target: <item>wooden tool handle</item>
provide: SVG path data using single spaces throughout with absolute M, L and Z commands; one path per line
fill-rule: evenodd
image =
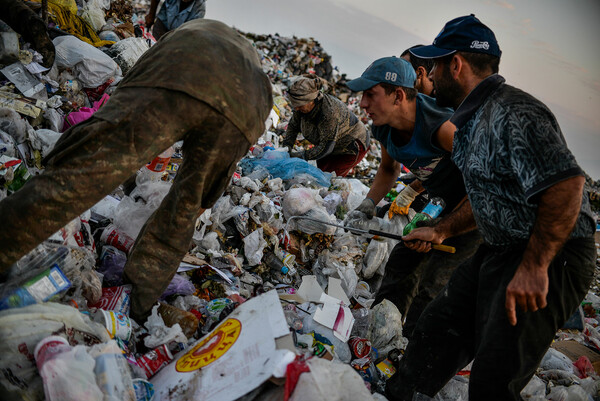
M 432 249 L 438 250 L 444 252 L 450 253 L 454 253 L 456 252 L 456 248 L 451 246 L 440 244 L 432 244 Z

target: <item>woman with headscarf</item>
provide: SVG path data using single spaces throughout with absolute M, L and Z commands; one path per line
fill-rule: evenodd
M 363 158 L 367 152 L 370 136 L 363 123 L 348 108 L 342 101 L 335 97 L 321 92 L 323 85 L 326 81 L 314 75 L 306 75 L 294 78 L 289 88 L 287 96 L 294 111 L 283 140 L 283 145 L 292 150 L 298 134 L 301 132 L 304 138 L 316 146 L 311 149 L 300 152 L 290 152 L 291 157 L 300 157 L 306 160 L 316 160 L 319 168 L 324 171 L 331 172 L 335 171 L 337 176 L 346 176 Z

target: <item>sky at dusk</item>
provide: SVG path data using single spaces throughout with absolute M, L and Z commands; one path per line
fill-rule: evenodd
M 569 147 L 584 170 L 594 179 L 600 179 L 600 45 L 596 42 L 600 37 L 600 0 L 516 0 L 512 1 L 494 0 L 424 0 L 409 2 L 393 0 L 307 0 L 300 1 L 282 0 L 208 0 L 206 18 L 220 20 L 243 31 L 264 34 L 278 33 L 283 36 L 312 37 L 320 42 L 325 51 L 332 56 L 332 64 L 350 78 L 358 77 L 369 64 L 377 58 L 399 54 L 405 49 L 415 44 L 430 44 L 446 22 L 456 17 L 473 13 L 494 31 L 503 53 L 500 65 L 500 72 L 510 84 L 525 90 L 543 101 L 557 117 Z

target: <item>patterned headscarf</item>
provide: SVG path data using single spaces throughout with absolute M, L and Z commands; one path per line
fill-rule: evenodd
M 316 99 L 320 94 L 324 84 L 324 80 L 317 76 L 298 76 L 293 79 L 290 85 L 288 93 L 288 98 L 291 104 L 292 108 L 302 106 Z

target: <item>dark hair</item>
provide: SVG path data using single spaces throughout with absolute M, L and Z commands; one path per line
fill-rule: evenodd
M 420 44 L 419 44 L 411 47 L 405 50 L 401 55 L 401 58 L 408 54 L 409 60 L 411 64 L 416 71 L 418 67 L 422 66 L 426 71 L 428 75 L 433 67 L 434 63 L 434 59 L 424 59 L 416 56 L 409 51 L 413 49 L 425 46 Z
M 402 86 L 397 86 L 387 83 L 380 83 L 380 84 L 383 88 L 387 96 L 395 92 L 397 88 L 401 88 L 404 92 L 408 101 L 411 101 L 415 99 L 417 95 L 418 91 L 414 88 L 410 88 Z
M 487 76 L 491 69 L 492 74 L 497 74 L 499 71 L 499 67 L 500 59 L 499 57 L 487 54 L 470 52 L 458 52 L 470 65 L 472 69 L 474 74 L 480 77 Z

